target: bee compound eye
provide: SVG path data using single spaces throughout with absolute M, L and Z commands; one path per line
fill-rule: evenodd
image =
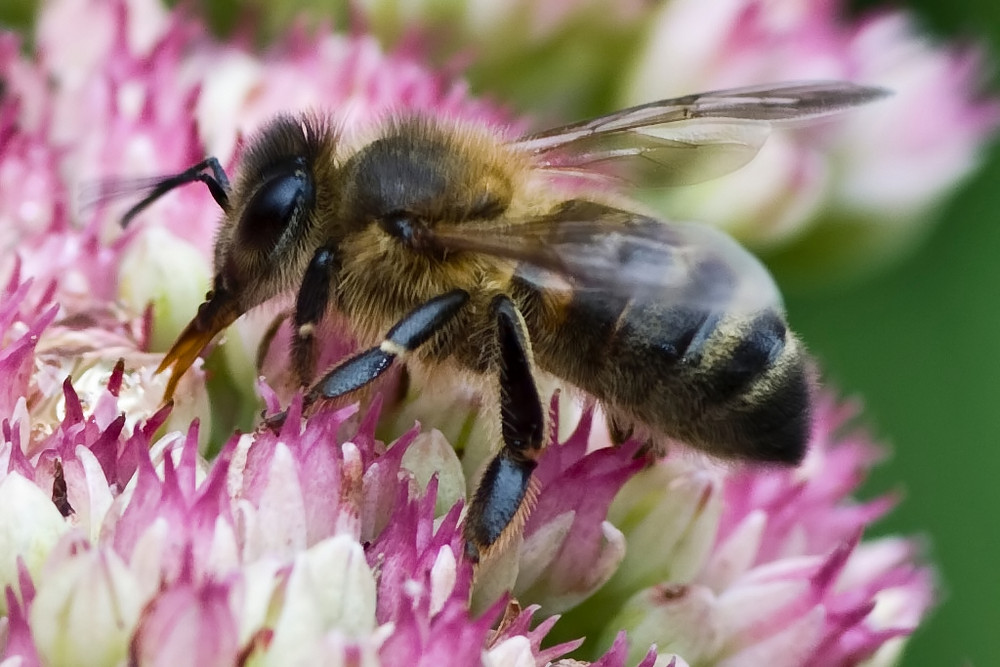
M 292 164 L 269 175 L 257 189 L 244 209 L 239 224 L 239 240 L 243 245 L 265 250 L 273 248 L 289 225 L 313 200 L 313 184 L 306 170 L 296 164 Z

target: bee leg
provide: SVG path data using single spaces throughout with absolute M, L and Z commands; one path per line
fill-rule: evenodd
M 617 446 L 622 444 L 629 440 L 632 436 L 634 431 L 634 425 L 630 422 L 620 417 L 615 416 L 609 412 L 606 417 L 606 423 L 612 443 Z
M 476 563 L 484 551 L 492 546 L 508 531 L 515 530 L 525 520 L 532 501 L 531 478 L 544 445 L 545 415 L 533 375 L 530 343 L 523 319 L 512 301 L 507 296 L 499 296 L 492 302 L 497 319 L 497 332 L 501 415 L 502 449 L 488 465 L 470 504 L 464 528 L 465 556 Z
M 303 279 L 297 294 L 293 318 L 293 335 L 291 347 L 292 367 L 293 375 L 299 386 L 306 386 L 312 381 L 315 371 L 317 352 L 314 339 L 315 329 L 328 309 L 332 280 L 341 266 L 334 249 L 327 247 L 317 249 L 305 272 Z
M 361 388 L 374 380 L 387 370 L 397 357 L 404 357 L 429 339 L 453 318 L 469 299 L 469 294 L 464 290 L 456 289 L 431 299 L 410 312 L 392 327 L 380 345 L 362 352 L 340 364 L 322 378 L 308 393 L 305 398 L 306 406 L 320 399 L 334 399 Z
M 186 170 L 173 176 L 165 177 L 156 184 L 148 195 L 128 210 L 123 216 L 120 223 L 122 228 L 126 228 L 133 218 L 155 201 L 170 191 L 176 188 L 192 182 L 199 181 L 205 184 L 213 198 L 223 211 L 229 212 L 229 201 L 230 183 L 224 170 L 216 157 L 209 157 Z M 206 168 L 211 171 L 211 175 L 205 173 Z
M 397 357 L 404 357 L 425 342 L 453 318 L 469 299 L 469 294 L 464 290 L 456 289 L 431 299 L 410 312 L 392 327 L 380 345 L 362 352 L 340 363 L 316 383 L 304 396 L 303 409 L 307 408 L 320 399 L 334 399 L 361 388 L 373 381 L 389 369 Z M 287 415 L 283 411 L 264 419 L 263 427 L 275 430 L 283 424 Z
M 284 322 L 292 316 L 292 311 L 283 311 L 276 315 L 272 320 L 258 344 L 255 359 L 255 368 L 260 375 L 275 338 Z

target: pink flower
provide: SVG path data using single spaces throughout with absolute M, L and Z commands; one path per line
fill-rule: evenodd
M 0 215 L 4 245 L 0 261 L 10 274 L 0 299 L 0 527 L 0 585 L 5 588 L 0 653 L 13 664 L 240 664 L 547 664 L 579 650 L 606 667 L 630 664 L 809 664 L 816 656 L 848 663 L 894 651 L 923 617 L 932 598 L 928 572 L 907 539 L 858 542 L 859 528 L 888 509 L 888 501 L 857 505 L 844 500 L 874 456 L 866 438 L 834 436 L 843 420 L 832 402 L 821 405 L 810 459 L 797 472 L 748 470 L 675 455 L 654 464 L 636 456 L 636 443 L 613 449 L 590 409 L 580 419 L 554 413 L 552 443 L 538 464 L 535 508 L 505 554 L 474 569 L 462 556 L 461 520 L 466 493 L 493 441 L 475 404 L 417 392 L 391 411 L 379 404 L 320 410 L 303 421 L 297 401 L 280 431 L 235 432 L 233 413 L 260 411 L 255 387 L 272 413 L 286 398 L 256 382 L 255 348 L 275 313 L 263 310 L 232 329 L 221 360 L 186 376 L 174 407 L 160 407 L 164 378 L 153 373 L 161 356 L 151 351 L 172 338 L 203 292 L 216 211 L 196 187 L 171 194 L 126 232 L 117 229 L 121 203 L 102 199 L 91 209 L 72 211 L 74 180 L 171 172 L 212 152 L 228 165 L 238 159 L 242 137 L 274 113 L 315 105 L 339 110 L 347 128 L 398 105 L 423 108 L 498 127 L 508 125 L 502 113 L 469 98 L 464 86 L 429 72 L 407 55 L 384 55 L 370 38 L 295 32 L 261 57 L 236 44 L 214 43 L 199 24 L 149 0 L 65 1 L 45 5 L 32 57 L 22 57 L 12 36 L 0 37 L 0 74 L 8 86 L 0 104 Z M 280 386 L 278 351 L 262 360 L 268 379 Z M 331 329 L 326 356 L 351 348 Z M 413 426 L 413 413 L 438 430 Z M 209 394 L 208 382 L 228 385 Z
M 809 460 L 801 472 L 724 472 L 704 462 L 667 460 L 631 479 L 640 465 L 629 448 L 587 450 L 589 440 L 600 444 L 605 435 L 591 434 L 589 413 L 566 444 L 552 444 L 539 466 L 539 503 L 525 530 L 517 592 L 521 600 L 539 602 L 547 620 L 529 632 L 526 615 L 491 635 L 499 607 L 477 618 L 469 614 L 472 568 L 461 560 L 460 504 L 435 521 L 436 477 L 425 490 L 402 466 L 416 430 L 385 450 L 372 433 L 374 414 L 363 419 L 349 442 L 337 437 L 353 410 L 319 412 L 300 428 L 294 413 L 281 432 L 234 436 L 211 465 L 197 457 L 197 429 L 151 441 L 163 412 L 128 430 L 124 414 L 102 425 L 101 415 L 118 413 L 124 365 L 119 363 L 86 419 L 75 391 L 66 384 L 66 415 L 49 437 L 23 449 L 12 423 L 2 453 L 10 464 L 0 484 L 0 544 L 19 560 L 0 572 L 10 591 L 7 657 L 39 655 L 54 662 L 87 651 L 78 664 L 100 664 L 127 655 L 163 665 L 195 654 L 206 664 L 230 664 L 241 654 L 277 662 L 339 653 L 392 662 L 412 655 L 429 664 L 468 664 L 480 657 L 495 664 L 554 659 L 579 644 L 574 641 L 543 650 L 540 643 L 562 608 L 573 626 L 609 640 L 621 627 L 630 630 L 629 665 L 646 655 L 649 643 L 695 661 L 785 657 L 787 664 L 815 664 L 815 654 L 835 664 L 890 650 L 919 620 L 931 599 L 928 573 L 914 564 L 913 546 L 896 539 L 856 546 L 857 529 L 889 507 L 882 501 L 858 508 L 841 502 L 873 458 L 872 446 L 859 436 L 832 440 L 846 415 L 831 403 L 823 404 Z M 625 645 L 619 641 L 598 664 L 623 664 Z M 619 567 L 623 545 L 639 559 Z M 782 623 L 790 615 L 803 618 L 789 627 Z M 659 525 L 660 534 L 639 527 Z
M 616 614 L 595 646 L 607 647 L 621 627 L 629 631 L 631 661 L 638 661 L 654 643 L 661 655 L 675 654 L 694 664 L 850 665 L 877 657 L 886 664 L 899 655 L 901 641 L 933 603 L 933 573 L 914 564 L 919 555 L 915 543 L 893 537 L 860 543 L 862 529 L 886 513 L 894 504 L 888 497 L 858 504 L 848 497 L 881 453 L 862 432 L 837 435 L 857 411 L 825 396 L 819 400 L 810 450 L 803 465 L 794 470 L 720 470 L 705 462 L 667 460 L 633 478 L 616 499 L 608 518 L 622 528 L 630 549 L 621 567 L 602 590 L 568 614 L 569 619 L 585 624 L 596 615 Z M 663 504 L 687 486 L 698 497 L 679 507 Z M 648 558 L 650 553 L 668 554 L 667 558 Z
M 619 449 L 603 448 L 586 455 L 592 418 L 589 410 L 581 419 L 574 433 L 564 442 L 553 441 L 535 474 L 539 487 L 538 501 L 525 527 L 514 594 L 519 598 L 542 604 L 547 613 L 560 612 L 575 606 L 599 589 L 619 567 L 627 551 L 626 541 L 619 528 L 605 518 L 612 502 L 628 479 L 646 465 L 644 459 L 635 456 L 639 444 L 634 442 Z M 559 424 L 558 411 L 554 411 L 553 423 Z
M 190 582 L 185 582 L 166 591 L 152 600 L 146 607 L 130 645 L 130 655 L 138 665 L 169 665 L 188 664 L 194 656 L 198 665 L 224 667 L 233 656 L 238 655 L 238 639 L 236 622 L 230 606 L 229 587 L 215 582 L 207 582 L 197 586 Z

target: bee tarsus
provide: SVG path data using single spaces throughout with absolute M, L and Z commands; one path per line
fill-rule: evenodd
M 529 335 L 517 307 L 509 297 L 502 295 L 493 298 L 492 308 L 496 316 L 497 332 L 497 357 L 501 418 L 502 446 L 500 453 L 488 464 L 470 505 L 464 526 L 465 554 L 470 561 L 477 562 L 481 553 L 495 545 L 503 535 L 521 527 L 533 501 L 532 475 L 545 444 L 545 415 L 535 382 Z
M 428 301 L 409 313 L 393 326 L 380 344 L 356 355 L 338 365 L 317 382 L 306 396 L 310 403 L 320 399 L 334 399 L 364 387 L 388 370 L 397 357 L 404 356 L 418 348 L 454 318 L 457 313 L 468 301 L 470 295 L 464 290 L 456 289 Z

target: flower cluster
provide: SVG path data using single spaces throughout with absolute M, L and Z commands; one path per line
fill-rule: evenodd
M 507 554 L 474 569 L 461 557 L 461 506 L 492 443 L 490 426 L 467 404 L 434 407 L 433 397 L 417 396 L 399 406 L 319 410 L 305 421 L 294 400 L 281 431 L 233 432 L 263 401 L 273 413 L 285 399 L 257 381 L 256 349 L 275 313 L 261 308 L 233 326 L 215 359 L 185 375 L 172 407 L 159 406 L 166 379 L 154 373 L 163 349 L 187 321 L 208 285 L 210 247 L 217 215 L 208 193 L 193 187 L 172 192 L 124 232 L 116 225 L 124 206 L 106 186 L 83 211 L 75 207 L 81 187 L 118 175 L 172 174 L 212 153 L 227 167 L 237 163 L 244 136 L 277 111 L 335 108 L 346 126 L 404 105 L 516 130 L 519 122 L 470 96 L 463 85 L 426 69 L 409 50 L 385 55 L 372 37 L 293 31 L 260 56 L 240 42 L 218 43 L 195 21 L 152 0 L 53 0 L 43 7 L 30 56 L 11 33 L 0 35 L 0 265 L 4 278 L 0 301 L 0 482 L 0 652 L 5 664 L 383 664 L 526 665 L 590 660 L 598 666 L 890 663 L 933 602 L 933 582 L 912 541 L 901 538 L 861 541 L 862 528 L 892 507 L 890 498 L 857 504 L 848 498 L 879 452 L 864 435 L 844 430 L 854 412 L 827 396 L 820 400 L 808 460 L 795 471 L 728 467 L 678 452 L 655 463 L 640 455 L 637 443 L 611 448 L 598 412 L 553 398 L 551 442 L 536 470 L 536 505 Z M 268 380 L 280 388 L 281 351 L 261 360 Z M 323 354 L 336 359 L 351 343 L 333 336 Z M 415 415 L 432 429 L 413 428 Z
M 798 472 L 727 472 L 705 462 L 675 456 L 651 467 L 635 455 L 635 447 L 594 449 L 607 435 L 592 432 L 589 412 L 564 442 L 551 444 L 538 470 L 538 499 L 519 552 L 514 595 L 535 605 L 522 613 L 513 605 L 501 619 L 497 602 L 477 618 L 469 613 L 472 568 L 461 560 L 460 502 L 436 513 L 437 488 L 446 474 L 421 481 L 419 462 L 457 455 L 439 439 L 413 429 L 387 448 L 374 435 L 378 406 L 358 420 L 354 408 L 319 412 L 302 426 L 296 402 L 282 431 L 234 435 L 211 464 L 198 455 L 198 425 L 156 439 L 166 408 L 128 426 L 125 412 L 126 364 L 123 359 L 107 375 L 106 386 L 80 396 L 68 380 L 62 385 L 61 420 L 52 420 L 37 393 L 40 377 L 27 374 L 4 425 L 0 459 L 7 463 L 0 484 L 0 581 L 7 587 L 5 656 L 33 664 L 115 664 L 127 657 L 139 664 L 219 664 L 359 661 L 363 664 L 477 664 L 545 663 L 579 646 L 579 639 L 541 648 L 558 610 L 609 650 L 595 664 L 651 664 L 658 653 L 709 664 L 779 664 L 842 664 L 900 649 L 892 641 L 912 630 L 932 600 L 929 572 L 914 564 L 913 544 L 894 538 L 858 545 L 859 529 L 889 509 L 888 500 L 853 506 L 842 501 L 877 453 L 862 436 L 834 437 L 849 414 L 831 402 L 822 404 L 809 458 Z M 8 322 L 4 359 L 13 368 L 36 365 L 41 343 L 60 335 L 55 308 L 39 309 L 14 282 L 0 297 L 0 311 Z M 530 617 L 541 609 L 548 619 L 530 630 Z M 462 476 L 455 464 L 440 470 Z
M 510 634 L 486 647 L 492 614 L 477 620 L 468 619 L 469 566 L 459 561 L 458 505 L 434 523 L 434 483 L 422 495 L 411 492 L 412 481 L 399 464 L 416 431 L 386 452 L 371 434 L 374 419 L 364 419 L 351 441 L 340 443 L 335 434 L 353 410 L 329 412 L 310 420 L 306 429 L 233 437 L 210 466 L 198 456 L 197 427 L 152 441 L 164 415 L 162 411 L 127 433 L 119 403 L 125 363 L 117 365 L 89 417 L 70 383 L 65 386 L 66 415 L 29 459 L 16 432 L 22 424 L 5 422 L 8 439 L 3 451 L 9 467 L 0 485 L 5 510 L 0 524 L 8 629 L 4 654 L 32 664 L 116 664 L 127 657 L 137 664 L 261 664 L 372 663 L 401 664 L 414 654 L 431 663 L 450 653 L 461 664 L 474 664 L 482 655 L 512 653 L 507 644 L 522 636 L 529 651 L 528 634 Z
M 933 578 L 930 572 L 915 565 L 915 544 L 899 538 L 860 542 L 862 530 L 893 507 L 891 497 L 858 504 L 844 499 L 881 454 L 861 432 L 843 432 L 857 414 L 856 406 L 838 404 L 826 396 L 819 401 L 810 450 L 804 463 L 794 471 L 713 470 L 710 466 L 672 459 L 631 478 L 614 501 L 607 518 L 623 530 L 630 551 L 607 585 L 566 616 L 572 620 L 601 612 L 617 614 L 604 630 L 605 642 L 610 641 L 612 628 L 629 628 L 633 662 L 642 656 L 642 649 L 652 643 L 695 664 L 787 664 L 830 665 L 853 664 L 875 657 L 875 664 L 891 664 L 901 649 L 901 640 L 932 602 Z M 648 558 L 651 553 L 668 554 L 667 559 Z

